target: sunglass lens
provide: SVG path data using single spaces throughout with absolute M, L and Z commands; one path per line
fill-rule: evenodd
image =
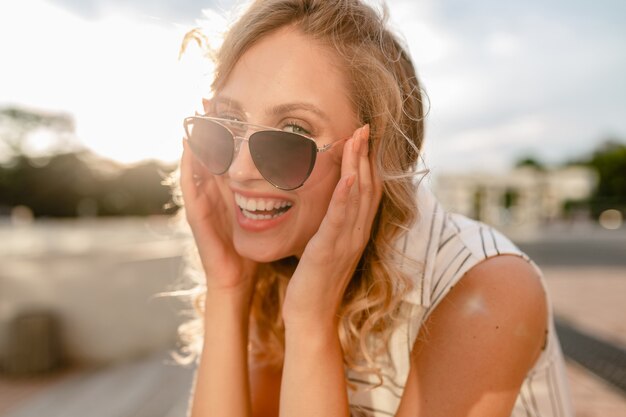
M 234 141 L 230 132 L 223 126 L 213 121 L 201 118 L 193 117 L 187 125 L 188 139 L 191 150 L 198 160 L 213 174 L 218 175 L 225 173 L 228 169 L 232 161 L 234 152 Z
M 264 178 L 278 188 L 288 190 L 300 187 L 309 176 L 315 163 L 316 149 L 315 142 L 293 133 L 280 131 L 263 131 L 252 134 L 249 140 L 250 152 L 257 168 Z

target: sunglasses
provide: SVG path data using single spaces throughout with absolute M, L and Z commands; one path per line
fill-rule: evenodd
M 206 116 L 192 116 L 184 119 L 184 126 L 187 140 L 193 155 L 214 175 L 221 175 L 227 172 L 239 150 L 243 141 L 247 141 L 252 159 L 259 173 L 276 188 L 283 190 L 293 190 L 301 187 L 311 174 L 316 161 L 317 154 L 328 150 L 341 140 L 319 147 L 313 139 L 305 135 L 239 121 Z

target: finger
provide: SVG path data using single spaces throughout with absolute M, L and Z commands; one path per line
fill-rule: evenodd
M 181 190 L 183 194 L 183 198 L 189 198 L 194 199 L 197 195 L 197 188 L 194 177 L 193 166 L 193 156 L 191 153 L 186 140 L 183 140 L 183 151 L 180 164 L 180 182 Z
M 199 248 L 204 247 L 213 247 L 219 238 L 212 227 L 205 227 L 209 218 L 222 215 L 227 216 L 226 210 L 216 208 L 221 196 L 216 188 L 216 184 L 213 176 L 206 171 L 192 153 L 188 143 L 184 139 L 183 144 L 183 153 L 181 157 L 180 174 L 180 185 L 183 196 L 186 215 Z M 227 224 L 227 220 L 221 219 L 219 220 L 213 220 L 214 224 Z
M 336 187 L 332 197 L 325 217 L 320 225 L 319 232 L 325 241 L 329 241 L 334 242 L 343 232 L 351 230 L 355 221 L 359 203 L 358 187 L 354 184 L 357 180 L 358 174 L 358 156 L 355 151 L 358 151 L 359 142 L 357 143 L 361 127 L 353 132 L 353 135 L 344 145 L 341 168 L 341 178 Z M 355 143 L 357 147 L 355 150 Z
M 360 166 L 367 169 L 363 170 L 361 175 L 363 175 L 367 181 L 368 186 L 370 183 L 372 189 L 371 194 L 372 200 L 378 201 L 382 193 L 383 182 L 379 174 L 378 167 L 376 163 L 376 155 L 371 150 L 370 138 L 369 137 L 371 132 L 369 124 L 366 125 L 367 131 L 363 135 L 363 145 L 361 157 L 363 164 Z
M 373 218 L 372 214 L 375 211 L 379 201 L 375 197 L 374 182 L 372 176 L 373 169 L 371 168 L 372 162 L 369 156 L 369 148 L 368 143 L 370 130 L 369 125 L 365 125 L 360 133 L 359 140 L 361 142 L 360 151 L 358 157 L 359 183 L 359 197 L 360 201 L 355 227 L 357 232 L 365 232 L 368 236 Z
M 355 186 L 356 175 L 348 175 L 339 181 L 333 193 L 327 212 L 320 225 L 318 233 L 322 238 L 325 241 L 334 243 L 335 239 L 346 229 L 346 219 L 351 191 Z
M 349 145 L 344 154 L 344 160 L 342 164 L 342 171 L 344 171 L 346 176 L 355 176 L 356 186 L 351 187 L 346 210 L 345 226 L 351 230 L 356 223 L 357 218 L 361 203 L 359 187 L 360 180 L 359 165 L 359 155 L 362 148 L 362 143 L 361 136 L 364 130 L 364 126 L 354 131 Z
M 352 136 L 344 145 L 341 168 L 341 177 L 345 178 L 353 174 L 357 174 L 357 157 L 355 153 L 355 146 L 358 146 L 357 140 L 361 128 L 357 128 L 353 133 Z
M 369 157 L 370 161 L 371 173 L 372 181 L 374 185 L 374 188 L 377 193 L 381 193 L 383 188 L 383 182 L 377 162 L 377 156 L 374 152 L 370 152 Z
M 369 125 L 365 125 L 361 131 L 359 137 L 359 141 L 361 142 L 360 149 L 358 156 L 359 186 L 362 198 L 372 198 L 371 194 L 373 190 L 373 184 L 371 162 L 368 143 L 370 130 Z
M 369 125 L 366 125 L 367 130 L 362 135 L 363 145 L 360 157 L 361 162 L 360 167 L 361 190 L 362 198 L 368 203 L 363 206 L 367 208 L 364 214 L 367 221 L 371 223 L 378 209 L 382 195 L 383 185 L 376 162 L 376 155 L 370 151 L 370 147 L 368 145 L 370 133 Z
M 383 193 L 384 185 L 380 170 L 379 168 L 377 155 L 375 151 L 373 152 L 374 148 L 372 142 L 372 146 L 369 149 L 369 154 L 368 156 L 370 164 L 369 165 L 371 172 L 371 176 L 373 188 L 373 199 L 376 203 L 373 207 L 374 213 L 378 212 L 378 207 Z

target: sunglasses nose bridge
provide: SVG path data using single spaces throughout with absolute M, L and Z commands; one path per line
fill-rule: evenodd
M 236 181 L 241 182 L 252 180 L 256 180 L 264 178 L 259 172 L 254 162 L 251 154 L 249 148 L 246 150 L 242 148 L 244 142 L 249 142 L 248 138 L 241 136 L 237 136 L 233 135 L 234 143 L 234 153 L 232 161 L 228 170 L 230 178 Z
M 233 135 L 234 145 L 234 154 L 235 156 L 238 155 L 240 149 L 243 142 L 247 142 L 249 140 L 245 137 L 241 136 Z

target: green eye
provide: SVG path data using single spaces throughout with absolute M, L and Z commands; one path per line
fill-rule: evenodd
M 311 135 L 310 132 L 299 125 L 294 123 L 289 123 L 282 129 L 284 130 L 293 133 L 309 136 Z

